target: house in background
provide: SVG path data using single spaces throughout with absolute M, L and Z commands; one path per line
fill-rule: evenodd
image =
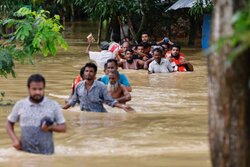
M 202 48 L 205 49 L 209 47 L 210 36 L 211 32 L 211 13 L 205 13 L 207 14 L 203 14 L 202 33 Z M 210 0 L 179 0 L 176 2 L 166 10 L 166 12 L 172 10 L 186 9 L 190 9 L 191 8 L 195 6 L 197 2 L 201 2 L 202 3 L 204 8 L 205 8 L 207 4 L 211 2 Z M 192 36 L 192 33 L 191 34 Z

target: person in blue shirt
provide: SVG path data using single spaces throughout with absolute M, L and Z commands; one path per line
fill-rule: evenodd
M 79 101 L 80 105 L 80 109 L 83 111 L 92 112 L 106 112 L 108 111 L 104 108 L 103 103 L 105 103 L 110 106 L 113 107 L 117 107 L 122 109 L 126 111 L 127 112 L 133 112 L 133 109 L 129 106 L 120 103 L 116 100 L 111 97 L 108 93 L 107 87 L 101 82 L 96 80 L 95 79 L 97 71 L 97 66 L 93 63 L 88 63 L 83 67 L 81 68 L 80 72 L 80 76 L 81 76 L 86 79 L 85 80 L 80 82 L 76 87 L 74 93 L 72 97 L 68 102 L 68 103 L 63 106 L 63 109 L 67 109 L 72 106 L 73 106 Z
M 111 59 L 107 60 L 107 67 L 106 72 L 108 73 L 110 72 L 118 69 L 118 64 L 116 60 L 114 59 Z M 125 86 L 128 91 L 131 92 L 132 90 L 131 86 L 126 76 L 125 75 L 120 73 L 119 75 L 119 79 L 118 82 Z M 108 85 L 109 81 L 109 78 L 107 74 L 105 74 L 105 75 L 101 77 L 100 81 L 104 83 L 106 85 Z

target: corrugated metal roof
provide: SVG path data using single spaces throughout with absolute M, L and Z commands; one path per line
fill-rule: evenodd
M 179 0 L 170 7 L 165 11 L 174 10 L 175 10 L 183 8 L 190 8 L 195 4 L 196 0 Z M 205 3 L 206 0 L 203 0 L 203 4 L 206 5 L 206 1 Z

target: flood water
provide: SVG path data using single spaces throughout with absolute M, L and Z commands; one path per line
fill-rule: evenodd
M 148 75 L 146 71 L 142 70 L 137 71 L 119 70 L 122 73 L 126 74 L 132 85 L 132 101 L 128 103 L 137 111 L 133 114 L 129 114 L 122 110 L 114 108 L 107 107 L 109 113 L 90 113 L 79 111 L 78 107 L 62 111 L 66 118 L 68 129 L 67 133 L 62 134 L 54 133 L 55 147 L 55 154 L 50 156 L 30 154 L 18 151 L 11 147 L 11 142 L 6 133 L 4 126 L 7 116 L 11 110 L 12 106 L 4 107 L 0 107 L 0 166 L 7 167 L 23 166 L 24 167 L 51 167 L 68 166 L 125 167 L 129 166 L 144 167 L 150 166 L 173 167 L 211 167 L 209 155 L 207 131 L 207 69 L 206 58 L 201 54 L 200 50 L 194 49 L 183 49 L 182 51 L 187 55 L 187 59 L 194 65 L 195 72 L 163 74 L 154 74 Z M 45 76 L 47 82 L 46 89 L 46 95 L 64 105 L 64 96 L 69 95 L 72 80 L 79 73 L 79 69 L 88 61 L 88 56 L 84 54 L 86 46 L 80 44 L 75 45 L 71 45 L 67 51 L 60 51 L 56 57 L 51 57 L 45 58 L 39 55 L 34 61 L 34 65 L 26 64 L 22 65 L 17 62 L 16 67 L 17 78 L 0 78 L 0 90 L 5 92 L 6 96 L 5 99 L 11 99 L 16 101 L 27 96 L 27 92 L 26 83 L 27 77 L 34 73 L 40 73 Z M 66 31 L 66 37 L 80 41 L 92 30 L 81 33 L 82 29 L 77 29 L 73 28 L 74 29 Z M 103 71 L 99 68 L 97 77 L 103 75 Z M 77 36 L 72 35 L 72 30 L 79 31 Z M 18 136 L 20 132 L 18 124 L 15 126 Z

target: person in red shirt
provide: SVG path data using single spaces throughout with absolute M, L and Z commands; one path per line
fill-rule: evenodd
M 172 48 L 171 51 L 167 52 L 165 56 L 166 60 L 167 58 L 171 63 L 174 70 L 175 71 L 183 72 L 186 71 L 193 71 L 193 67 L 190 63 L 185 60 L 185 55 L 182 53 L 180 53 L 180 49 L 181 49 L 180 45 L 175 44 L 173 46 L 172 44 Z

